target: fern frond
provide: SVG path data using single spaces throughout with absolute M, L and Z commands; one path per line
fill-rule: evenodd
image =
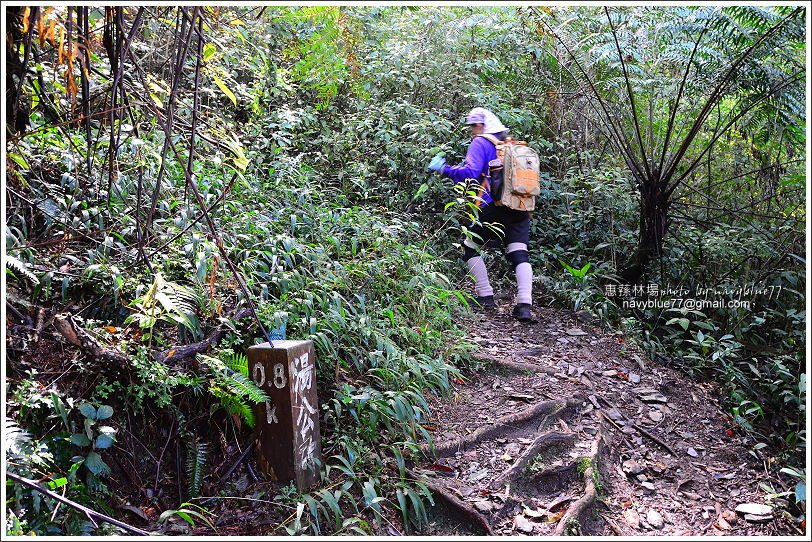
M 219 399 L 221 405 L 229 415 L 235 415 L 240 417 L 250 428 L 254 428 L 256 424 L 255 414 L 253 408 L 242 398 L 214 385 L 210 390 L 213 395 Z
M 252 404 L 260 404 L 270 400 L 269 395 L 248 377 L 248 361 L 245 355 L 228 351 L 219 353 L 222 358 L 203 355 L 198 355 L 198 360 L 210 368 L 213 378 L 209 389 L 210 393 L 219 399 L 221 405 L 229 414 L 240 416 L 250 428 L 255 426 L 255 419 Z
M 12 276 L 16 276 L 15 272 L 23 276 L 34 285 L 39 284 L 39 279 L 30 271 L 25 263 L 18 259 L 10 255 L 6 255 L 6 262 L 5 266 L 7 272 L 11 271 Z
M 188 498 L 194 498 L 200 496 L 200 492 L 205 474 L 205 469 L 208 452 L 208 444 L 194 440 L 187 443 L 186 466 L 186 481 Z
M 270 400 L 265 391 L 258 386 L 254 382 L 244 375 L 240 373 L 233 373 L 229 375 L 222 375 L 219 380 L 219 383 L 225 386 L 229 391 L 238 396 L 246 398 L 252 402 L 258 404 Z
M 19 426 L 17 422 L 5 415 L 3 433 L 4 453 L 18 455 L 22 454 L 31 449 L 32 441 L 31 435 L 24 429 Z
M 247 377 L 249 375 L 248 370 L 248 359 L 243 353 L 232 353 L 227 355 L 223 361 L 228 368 Z
M 228 353 L 222 356 L 226 359 L 199 354 L 197 359 L 211 369 L 214 374 L 216 384 L 227 389 L 241 397 L 245 397 L 255 403 L 260 403 L 269 400 L 267 394 L 248 377 L 248 360 L 244 354 L 236 353 Z

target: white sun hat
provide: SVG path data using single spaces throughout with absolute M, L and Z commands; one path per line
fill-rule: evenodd
M 493 112 L 481 107 L 476 107 L 470 111 L 466 118 L 466 124 L 476 124 L 480 123 L 484 124 L 484 133 L 491 134 L 499 133 L 507 130 L 507 129 Z

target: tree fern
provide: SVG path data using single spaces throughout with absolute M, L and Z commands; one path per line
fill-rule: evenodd
M 624 280 L 638 281 L 652 257 L 660 255 L 668 221 L 668 210 L 676 189 L 693 181 L 696 171 L 723 135 L 737 131 L 754 140 L 769 141 L 773 135 L 789 129 L 776 145 L 795 146 L 803 142 L 794 126 L 803 126 L 804 69 L 801 63 L 805 12 L 799 8 L 783 12 L 755 7 L 725 8 L 707 7 L 665 10 L 642 7 L 579 11 L 577 16 L 560 23 L 531 8 L 537 27 L 554 38 L 567 79 L 574 83 L 592 109 L 599 131 L 615 146 L 637 182 L 641 196 L 640 231 L 638 246 L 620 273 Z
M 200 496 L 200 492 L 205 474 L 205 470 L 208 453 L 208 444 L 195 439 L 188 442 L 186 452 L 186 478 L 187 498 L 194 498 Z

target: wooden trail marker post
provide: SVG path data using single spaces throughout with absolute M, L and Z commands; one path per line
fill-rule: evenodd
M 269 475 L 273 480 L 282 481 L 294 480 L 299 492 L 307 491 L 318 481 L 321 462 L 320 434 L 318 412 L 319 405 L 316 392 L 315 355 L 312 341 L 279 340 L 273 342 L 273 348 L 268 342 L 249 347 L 247 353 L 251 377 L 270 397 L 270 401 L 255 407 L 255 412 L 259 434 L 256 446 L 256 457 L 259 470 Z

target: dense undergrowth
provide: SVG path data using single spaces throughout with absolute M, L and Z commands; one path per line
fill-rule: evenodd
M 796 137 L 803 113 L 776 106 L 790 135 L 778 143 L 764 137 L 765 126 L 748 117 L 718 142 L 709 128 L 699 134 L 714 145 L 714 158 L 676 201 L 661 256 L 647 269 L 641 290 L 624 291 L 618 273 L 637 246 L 642 203 L 632 174 L 593 119 L 583 89 L 572 86 L 573 63 L 543 23 L 585 34 L 603 93 L 617 92 L 617 63 L 599 42 L 608 21 L 594 10 L 574 11 L 568 27 L 556 10 L 316 7 L 230 10 L 160 8 L 109 12 L 127 26 L 141 24 L 122 84 L 130 106 L 120 116 L 110 116 L 111 63 L 100 42 L 90 41 L 95 95 L 89 128 L 76 121 L 84 96 L 51 67 L 79 66 L 80 58 L 64 58 L 40 33 L 67 25 L 65 10 L 39 11 L 43 27 L 21 9 L 13 13 L 33 28 L 36 75 L 22 85 L 26 126 L 8 137 L 6 218 L 7 348 L 6 458 L 9 472 L 44 481 L 58 494 L 114 516 L 136 503 L 152 529 L 192 527 L 212 533 L 210 521 L 235 496 L 265 509 L 273 533 L 380 532 L 397 516 L 407 529 L 420 527 L 431 498 L 424 484 L 406 477 L 405 462 L 420 444 L 432 440 L 428 396 L 445 393 L 469 361 L 470 347 L 459 325 L 468 307 L 457 244 L 472 216 L 464 194 L 424 171 L 427 158 L 443 150 L 451 163 L 462 158 L 467 137 L 460 121 L 471 106 L 487 106 L 542 155 L 543 190 L 534 215 L 531 251 L 538 297 L 594 314 L 603 325 L 623 330 L 656 360 L 719 382 L 727 394 L 732 428 L 751 438 L 753 452 L 774 470 L 783 469 L 788 488 L 768 488 L 780 496 L 804 477 L 805 421 L 805 211 L 795 200 L 805 182 Z M 266 339 L 250 314 L 253 306 L 265 330 L 285 330 L 288 338 L 313 340 L 317 351 L 317 379 L 325 461 L 320 488 L 302 496 L 291 487 L 246 497 L 224 476 L 251 436 L 262 392 L 248 379 L 244 348 Z M 8 534 L 107 534 L 117 530 L 8 480 Z M 125 355 L 124 367 L 65 344 L 51 325 L 59 313 L 67 313 L 100 344 Z M 750 11 L 690 11 L 697 22 L 713 17 L 751 27 L 733 46 L 743 50 L 765 23 Z M 751 301 L 725 308 L 630 305 L 625 302 L 697 297 L 712 286 L 712 299 Z M 498 252 L 487 253 L 495 282 L 510 289 L 510 272 Z M 219 331 L 221 340 L 203 356 L 173 355 Z M 732 98 L 757 86 L 748 79 L 719 109 L 743 107 Z M 660 51 L 665 63 L 691 51 Z M 90 18 L 104 27 L 104 10 L 90 9 Z M 25 52 L 24 32 L 16 37 L 15 53 Z M 195 24 L 206 38 L 197 43 Z

